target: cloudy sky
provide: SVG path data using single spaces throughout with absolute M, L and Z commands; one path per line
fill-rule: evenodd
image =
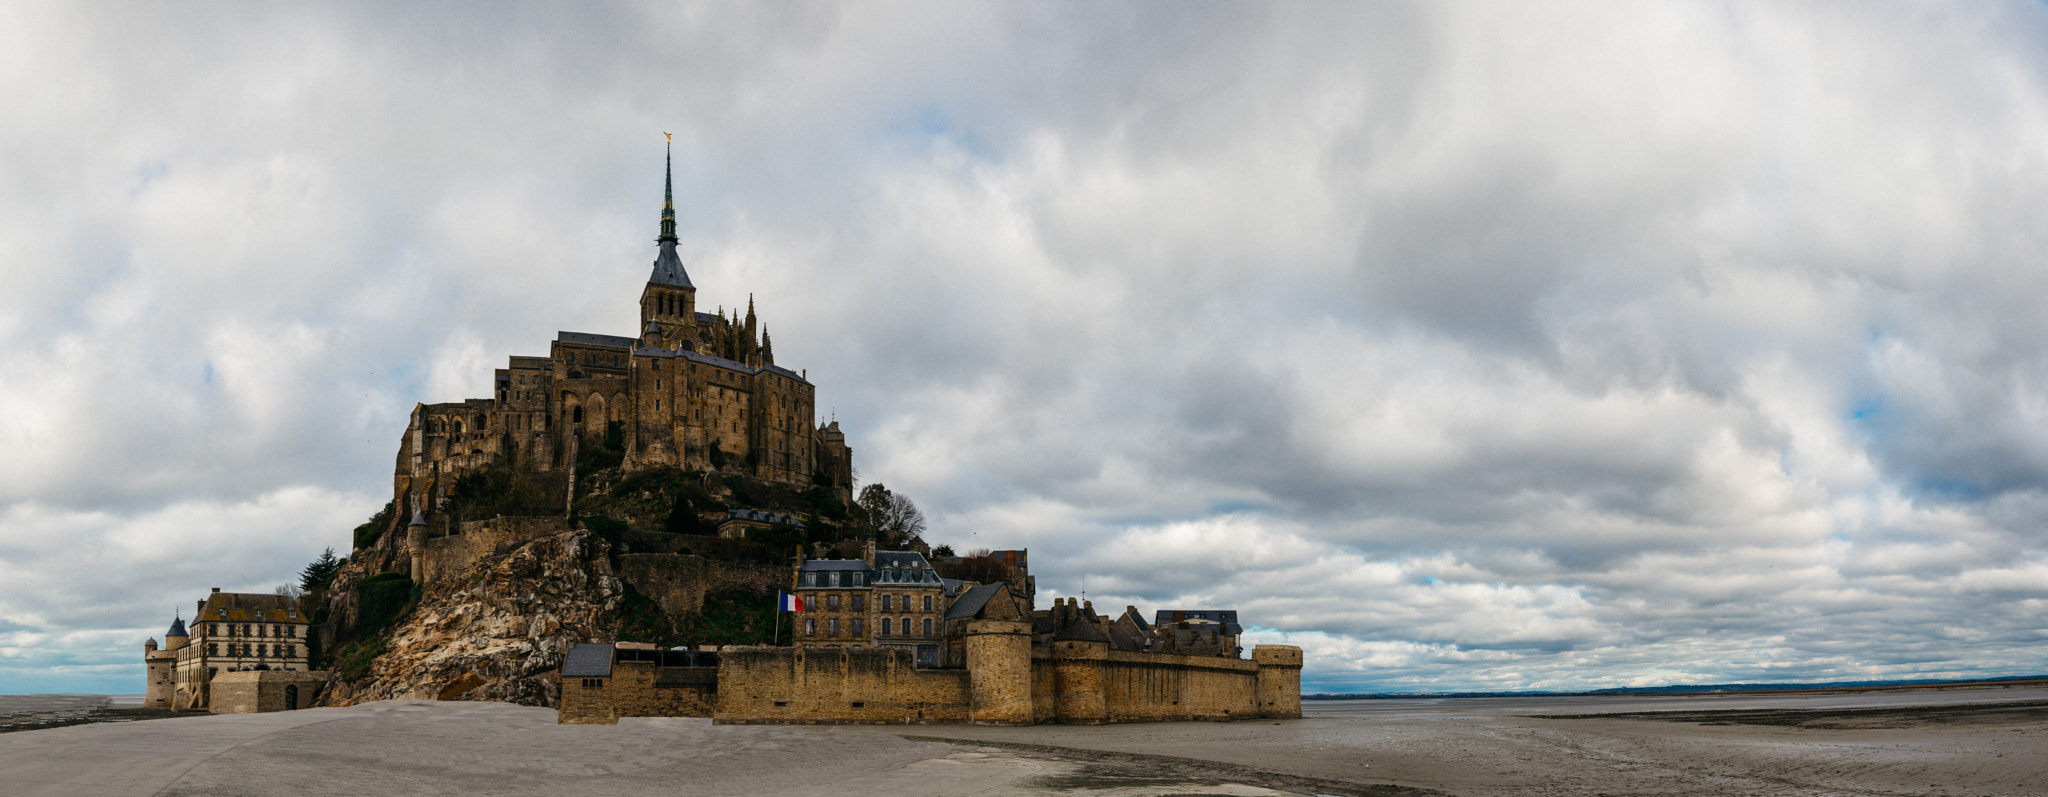
M 24 0 L 0 15 L 0 692 L 141 692 L 140 644 L 210 588 L 269 591 L 380 507 L 412 404 L 483 396 L 506 355 L 544 353 L 556 330 L 631 334 L 657 231 L 663 132 L 672 132 L 682 251 L 704 310 L 756 301 L 783 364 L 807 370 L 851 438 L 861 476 L 912 496 L 954 547 L 1030 547 L 1043 598 L 1086 592 L 1100 606 L 1238 608 L 1257 640 L 1305 646 L 1308 690 L 1576 689 L 1641 684 L 2015 675 L 2048 671 L 2048 266 L 2048 10 L 2023 3 L 687 4 L 500 4 L 422 11 L 409 4 L 83 4 Z

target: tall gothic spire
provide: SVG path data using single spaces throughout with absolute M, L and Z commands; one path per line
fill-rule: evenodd
M 694 288 L 676 251 L 677 239 L 673 199 L 672 152 L 665 155 L 665 173 L 664 202 L 661 217 L 658 255 L 649 280 L 650 284 L 682 288 L 693 293 Z
M 672 138 L 665 154 L 665 174 L 664 203 L 661 218 L 658 242 L 672 244 L 676 242 L 675 216 L 672 186 Z M 670 135 L 665 133 L 665 137 Z

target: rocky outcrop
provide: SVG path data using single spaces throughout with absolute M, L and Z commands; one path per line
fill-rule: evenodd
M 587 531 L 579 530 L 532 539 L 504 553 L 477 562 L 459 577 L 432 584 L 421 597 L 419 605 L 390 631 L 366 675 L 351 682 L 333 681 L 323 693 L 322 705 L 343 706 L 381 699 L 453 699 L 501 701 L 538 706 L 556 706 L 559 695 L 558 670 L 569 647 L 577 642 L 609 640 L 617 629 L 624 588 L 611 569 L 608 545 Z

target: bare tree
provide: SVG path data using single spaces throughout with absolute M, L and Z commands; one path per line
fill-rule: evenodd
M 927 526 L 923 514 L 908 497 L 891 492 L 882 483 L 873 483 L 863 488 L 856 501 L 869 527 L 873 530 L 881 544 L 890 547 L 908 547 L 912 541 L 919 539 Z

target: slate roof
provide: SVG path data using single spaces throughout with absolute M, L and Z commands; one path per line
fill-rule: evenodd
M 557 342 L 581 345 L 591 345 L 630 349 L 638 345 L 639 340 L 635 338 L 591 333 L 585 333 L 566 331 L 558 331 Z
M 675 250 L 674 241 L 662 241 L 648 283 L 694 290 L 694 286 L 691 282 L 681 261 Z
M 915 551 L 877 551 L 876 556 L 876 568 L 917 569 L 929 569 L 929 565 L 922 555 Z
M 808 380 L 798 373 L 782 367 L 773 364 L 763 365 L 762 371 L 773 373 L 802 383 L 809 384 Z
M 170 627 L 165 636 L 167 637 L 180 636 L 189 636 L 186 628 L 181 618 L 173 620 L 174 622 Z
M 1056 641 L 1076 641 L 1109 642 L 1110 640 L 1090 622 L 1086 616 L 1075 616 L 1066 626 L 1052 638 Z
M 755 372 L 754 369 L 742 363 L 724 358 L 692 351 L 682 351 L 675 355 L 694 361 L 751 374 Z
M 576 643 L 568 652 L 562 668 L 562 677 L 608 677 L 611 671 L 613 656 L 613 646 L 608 643 Z
M 865 561 L 856 559 L 845 560 L 816 559 L 818 560 L 806 560 L 801 567 L 801 571 L 838 571 L 867 570 L 868 566 Z
M 944 614 L 943 619 L 949 620 L 971 618 L 979 614 L 993 596 L 1005 586 L 1000 582 L 973 587 L 962 594 Z
M 308 618 L 295 612 L 296 605 L 293 599 L 281 595 L 257 593 L 232 593 L 218 592 L 209 595 L 194 618 L 195 623 L 204 621 L 306 623 Z
M 1111 623 L 1108 628 L 1108 634 L 1112 647 L 1119 650 L 1128 651 L 1143 651 L 1146 647 L 1146 642 L 1135 635 L 1125 627 L 1115 623 Z

